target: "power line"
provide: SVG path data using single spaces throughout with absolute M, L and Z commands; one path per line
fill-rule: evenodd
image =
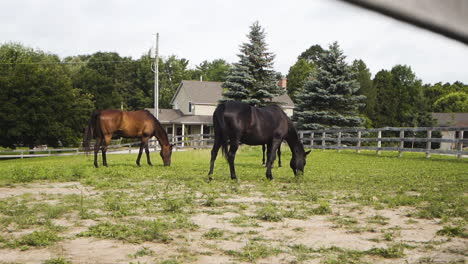
M 116 63 L 114 64 L 120 63 L 124 64 L 125 63 L 137 63 L 138 61 L 92 61 L 89 61 L 85 62 L 0 62 L 0 65 L 61 65 L 72 64 L 70 65 L 77 64 L 75 65 L 82 64 L 109 64 Z M 150 62 L 149 59 L 148 62 Z

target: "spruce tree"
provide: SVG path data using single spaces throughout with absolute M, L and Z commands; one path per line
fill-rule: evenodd
M 239 61 L 234 67 L 235 69 L 228 75 L 227 80 L 222 86 L 228 90 L 223 95 L 225 100 L 235 100 L 247 102 L 252 105 L 261 106 L 267 105 L 272 103 L 272 98 L 282 94 L 284 91 L 277 86 L 276 74 L 273 68 L 274 54 L 268 51 L 267 45 L 265 41 L 265 34 L 264 29 L 256 21 L 250 28 L 251 32 L 247 35 L 249 42 L 242 44 L 240 48 Z
M 221 85 L 225 90 L 223 94 L 223 99 L 219 100 L 222 102 L 231 100 L 236 101 L 240 101 L 249 103 L 249 88 L 251 88 L 254 81 L 253 77 L 250 74 L 247 67 L 239 64 L 234 64 L 232 68 L 230 69 L 225 82 Z
M 366 96 L 358 96 L 359 87 L 360 88 L 351 68 L 345 61 L 345 57 L 337 42 L 330 45 L 328 50 L 321 54 L 320 59 L 319 68 L 315 79 L 305 83 L 303 93 L 298 96 L 294 117 L 300 129 L 316 129 L 342 127 L 351 127 L 360 126 L 364 120 L 358 115 L 358 110 L 361 106 Z

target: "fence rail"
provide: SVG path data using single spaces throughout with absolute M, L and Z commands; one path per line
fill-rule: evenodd
M 379 154 L 383 151 L 398 151 L 400 157 L 405 152 L 419 152 L 426 153 L 427 159 L 433 154 L 447 154 L 456 155 L 459 159 L 464 155 L 468 155 L 468 151 L 463 147 L 468 146 L 468 127 L 420 127 L 416 128 L 406 127 L 399 128 L 395 127 L 384 127 L 386 128 L 369 129 L 357 128 L 298 131 L 301 140 L 305 146 L 314 149 L 356 150 L 357 153 L 363 150 L 372 150 Z M 61 149 L 33 149 L 0 151 L 0 159 L 5 158 L 20 158 L 54 156 L 81 155 L 85 153 L 83 148 L 65 148 Z M 169 141 L 173 144 L 175 149 L 196 148 L 210 148 L 214 140 L 214 134 L 191 134 L 193 135 L 175 136 L 169 135 Z M 140 142 L 121 143 L 121 140 L 114 140 L 108 149 L 108 153 L 127 153 L 138 152 Z M 157 140 L 153 139 L 149 144 L 151 150 L 158 151 L 160 148 Z
M 460 159 L 464 155 L 468 155 L 468 151 L 464 147 L 468 142 L 468 127 L 420 127 L 416 128 L 408 127 L 386 127 L 384 128 L 370 129 L 358 128 L 315 130 L 299 131 L 300 138 L 303 143 L 310 148 L 315 149 L 335 149 L 339 151 L 343 149 L 355 150 L 359 152 L 362 150 L 374 150 L 378 155 L 383 151 L 398 151 L 400 157 L 405 152 L 419 152 L 426 153 L 427 159 L 433 154 L 450 154 L 455 155 Z
M 86 154 L 84 148 L 45 149 L 39 148 L 41 149 L 30 149 L 10 150 L 0 151 L 0 159 L 24 158 L 37 157 L 58 156 L 81 155 Z M 214 135 L 210 134 L 191 134 L 193 135 L 176 136 L 168 135 L 169 141 L 173 144 L 175 149 L 196 148 L 210 148 L 214 140 Z M 120 143 L 122 140 L 113 140 L 108 148 L 108 153 L 132 153 L 139 152 L 140 142 Z M 154 151 L 160 150 L 159 142 L 155 139 L 151 139 L 149 142 L 150 149 Z M 94 141 L 92 141 L 90 146 L 94 146 Z

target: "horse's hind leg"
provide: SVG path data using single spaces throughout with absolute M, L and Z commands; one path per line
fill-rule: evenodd
M 102 142 L 102 138 L 98 137 L 97 136 L 94 148 L 94 165 L 97 169 L 99 167 L 98 162 L 98 154 L 100 147 L 100 146 Z
M 215 161 L 217 157 L 218 152 L 222 144 L 221 144 L 220 140 L 216 140 L 216 138 L 212 149 L 211 152 L 210 169 L 208 175 L 210 176 L 209 179 L 210 180 L 212 179 L 211 176 L 213 173 Z
M 231 142 L 228 154 L 228 160 L 230 168 L 231 178 L 232 179 L 234 180 L 237 179 L 234 163 L 235 159 L 236 152 L 239 146 L 239 144 L 237 140 L 233 141 L 231 141 Z

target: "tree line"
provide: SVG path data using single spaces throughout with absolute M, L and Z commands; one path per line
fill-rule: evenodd
M 325 48 L 315 44 L 300 54 L 286 76 L 288 80 L 287 92 L 279 88 L 276 81 L 283 76 L 273 70 L 274 56 L 268 49 L 263 28 L 256 22 L 249 28 L 248 42 L 241 44 L 237 63 L 230 64 L 222 59 L 203 62 L 193 68 L 189 68 L 189 60 L 172 55 L 158 59 L 159 72 L 160 108 L 171 108 L 170 101 L 182 80 L 202 80 L 223 82 L 223 100 L 237 100 L 260 106 L 272 104 L 272 98 L 286 92 L 292 99 L 296 106 L 293 118 L 300 129 L 359 126 L 373 127 L 394 126 L 430 126 L 434 124 L 430 112 L 468 112 L 468 85 L 459 82 L 451 83 L 423 84 L 408 65 L 395 65 L 392 69 L 379 71 L 373 78 L 364 60 L 355 60 L 350 66 L 346 62 L 344 53 L 336 41 Z M 32 147 L 41 144 L 53 146 L 78 146 L 92 110 L 113 108 L 129 110 L 153 107 L 154 75 L 151 69 L 154 62 L 149 52 L 136 59 L 121 56 L 114 52 L 99 52 L 89 55 L 72 56 L 61 59 L 56 55 L 33 49 L 17 43 L 7 43 L 0 46 L 0 146 L 13 148 L 19 146 Z
M 289 70 L 287 75 L 288 83 L 288 93 L 296 104 L 296 115 L 302 128 L 342 127 L 342 118 L 353 117 L 356 122 L 358 117 L 362 119 L 361 125 L 367 127 L 380 127 L 389 126 L 400 127 L 433 126 L 435 122 L 430 115 L 434 112 L 468 112 L 468 85 L 461 82 L 428 84 L 423 84 L 411 67 L 406 65 L 396 65 L 389 70 L 381 69 L 372 79 L 372 74 L 363 60 L 354 60 L 351 65 L 347 65 L 343 52 L 337 43 L 333 43 L 327 50 L 318 45 L 314 45 L 299 55 L 296 62 Z M 328 109 L 330 113 L 341 113 L 334 122 L 313 122 L 321 118 L 312 119 L 311 115 L 329 115 L 322 112 Z M 348 97 L 349 105 L 357 107 L 357 113 L 353 112 L 339 111 L 344 99 Z M 337 89 L 332 88 L 337 86 L 342 87 L 348 87 L 348 91 Z M 315 106 L 324 102 L 328 103 L 328 107 Z M 323 97 L 325 92 L 329 99 Z M 313 96 L 320 97 L 312 100 Z M 308 117 L 305 123 L 303 119 Z
M 111 108 L 129 110 L 133 110 L 153 107 L 154 89 L 154 74 L 151 69 L 154 62 L 148 52 L 137 59 L 122 56 L 114 52 L 99 52 L 89 55 L 79 55 L 61 59 L 56 55 L 33 49 L 17 43 L 7 43 L 0 46 L 0 146 L 11 148 L 19 146 L 33 147 L 40 144 L 46 144 L 54 147 L 63 146 L 78 146 L 92 111 L 96 109 L 107 109 Z M 204 61 L 193 68 L 189 68 L 189 60 L 172 55 L 158 59 L 160 108 L 171 108 L 170 102 L 181 81 L 201 78 L 208 81 L 224 81 L 231 65 L 223 60 Z

